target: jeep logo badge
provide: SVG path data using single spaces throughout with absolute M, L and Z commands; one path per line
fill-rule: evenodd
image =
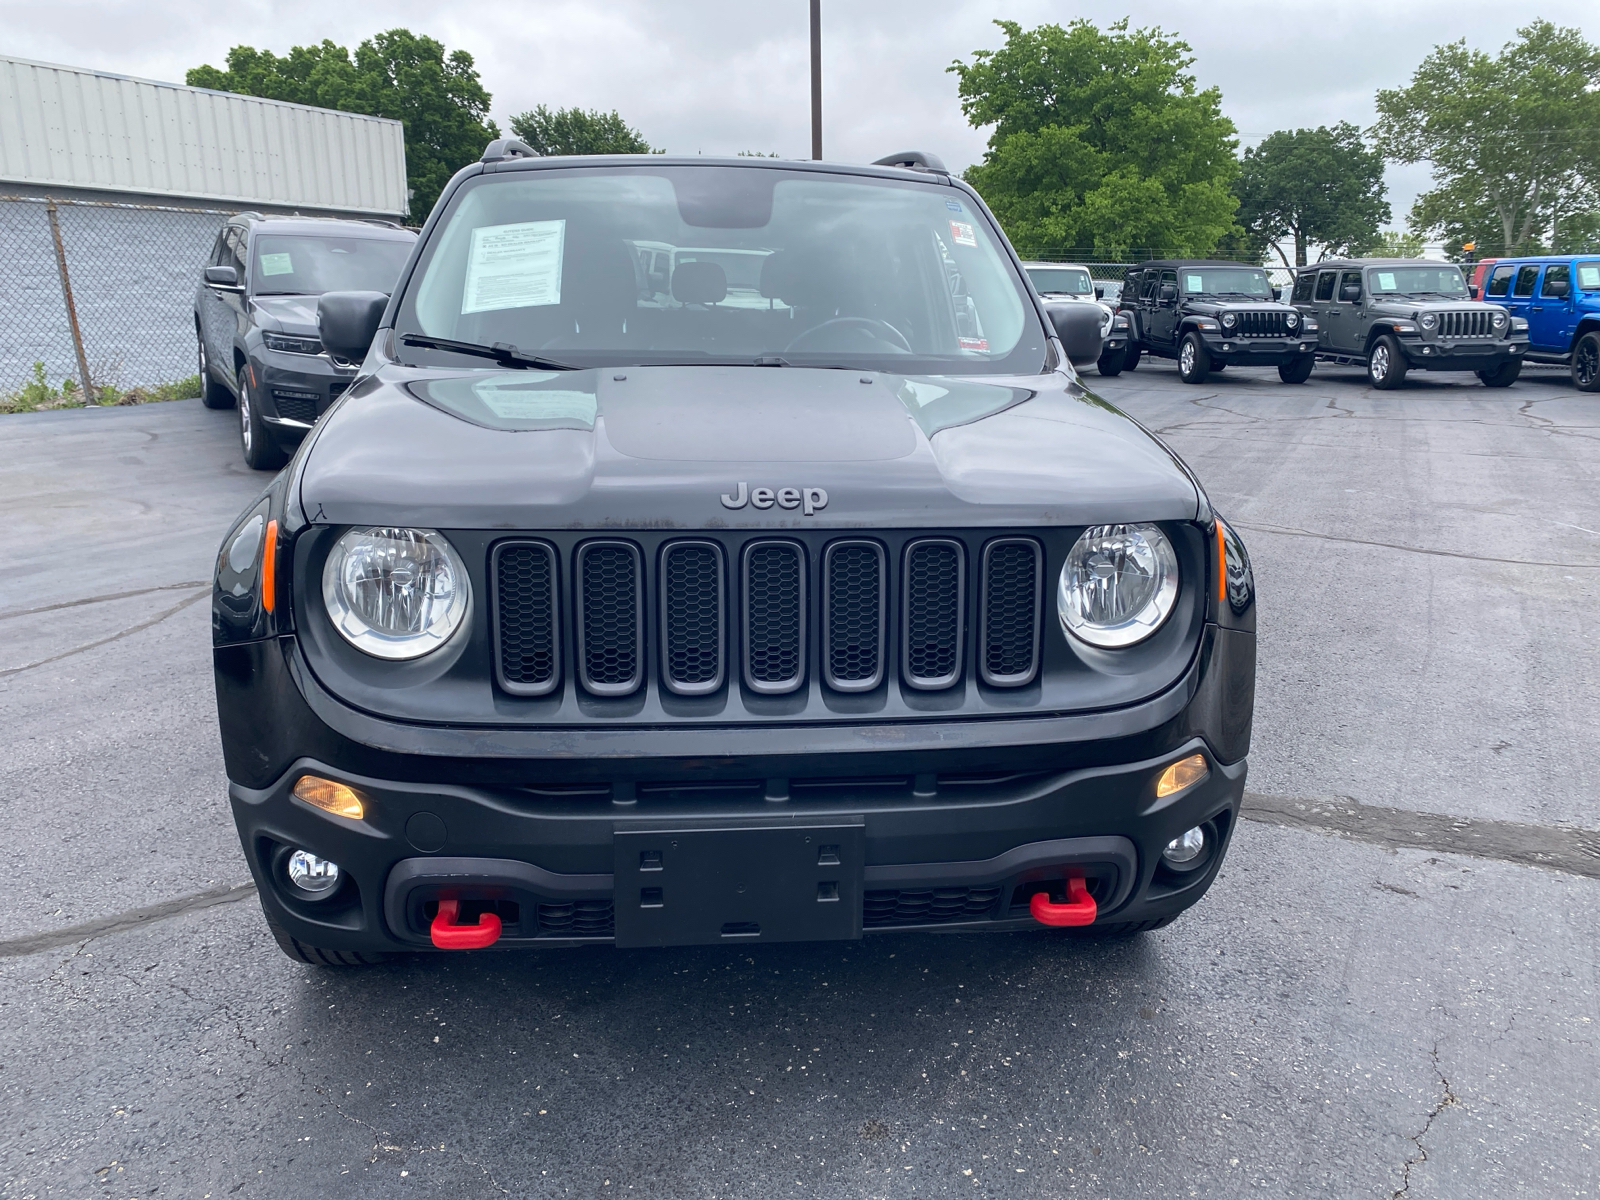
M 785 487 L 775 489 L 764 487 L 749 488 L 746 482 L 740 481 L 732 494 L 722 494 L 720 498 L 722 505 L 729 509 L 741 509 L 748 504 L 758 509 L 770 509 L 774 504 L 783 509 L 802 508 L 804 515 L 809 516 L 826 507 L 828 500 L 827 492 L 821 487 L 807 487 L 803 488 Z

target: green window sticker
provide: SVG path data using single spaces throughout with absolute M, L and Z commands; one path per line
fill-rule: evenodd
M 1185 276 L 1186 282 L 1186 290 L 1190 292 L 1199 292 L 1203 291 L 1203 277 L 1198 274 L 1189 274 Z
M 294 269 L 290 252 L 261 254 L 258 260 L 262 276 L 274 276 L 294 273 Z
M 1600 290 L 1600 264 L 1580 264 L 1578 268 L 1579 286 L 1581 290 Z
M 1396 289 L 1396 275 L 1392 272 L 1379 272 L 1377 275 L 1379 290 L 1392 291 Z

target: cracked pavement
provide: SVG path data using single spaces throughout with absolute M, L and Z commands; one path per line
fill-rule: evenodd
M 206 611 L 185 590 L 207 575 L 221 530 L 265 481 L 239 467 L 232 416 L 188 403 L 0 417 L 0 817 L 6 822 L 0 890 L 0 1197 L 596 1196 L 999 1197 L 1121 1196 L 1592 1197 L 1600 1136 L 1595 841 L 1600 693 L 1600 469 L 1584 443 L 1600 434 L 1600 400 L 1576 395 L 1560 374 L 1533 371 L 1504 392 L 1423 375 L 1400 393 L 1370 392 L 1356 372 L 1320 367 L 1306 386 L 1238 367 L 1188 389 L 1167 363 L 1147 360 L 1135 373 L 1087 382 L 1169 440 L 1248 539 L 1262 593 L 1261 667 L 1250 792 L 1261 799 L 1210 896 L 1172 927 L 1125 944 L 1023 936 L 876 937 L 857 944 L 411 958 L 362 972 L 294 966 L 271 944 L 253 900 L 228 891 L 247 877 L 227 812 L 211 707 Z

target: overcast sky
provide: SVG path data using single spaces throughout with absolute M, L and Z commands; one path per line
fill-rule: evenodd
M 675 153 L 761 151 L 796 157 L 809 155 L 807 0 L 476 0 L 452 6 L 418 0 L 367 0 L 359 5 L 306 0 L 100 0 L 0 0 L 0 53 L 181 83 L 187 68 L 204 62 L 223 67 L 227 48 L 240 42 L 276 51 L 328 38 L 351 48 L 375 31 L 402 25 L 473 53 L 499 122 L 538 103 L 618 110 L 655 145 Z M 824 0 L 824 155 L 859 162 L 907 148 L 933 150 L 957 170 L 981 157 L 988 133 L 967 126 L 957 101 L 951 60 L 1001 43 L 992 19 L 1001 15 L 1027 26 L 1086 17 L 1102 25 L 1128 15 L 1135 26 L 1160 25 L 1192 45 L 1200 85 L 1220 87 L 1224 106 L 1248 146 L 1276 129 L 1347 121 L 1370 124 L 1376 88 L 1401 84 L 1435 44 L 1460 37 L 1493 53 L 1536 14 L 1600 38 L 1600 22 L 1580 0 L 1554 0 L 1536 6 L 1502 0 L 1214 0 L 1194 5 L 1128 0 L 1071 4 L 1041 0 L 980 3 L 960 0 Z M 1426 166 L 1389 169 L 1395 227 L 1429 178 Z

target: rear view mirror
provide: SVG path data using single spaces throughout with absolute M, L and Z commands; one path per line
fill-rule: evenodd
M 234 266 L 207 266 L 204 270 L 204 281 L 209 286 L 229 288 L 239 286 L 237 270 Z
M 1170 302 L 1175 300 L 1177 296 L 1177 289 L 1175 284 L 1169 283 L 1161 285 L 1159 292 L 1159 299 L 1163 302 Z
M 1569 284 L 1567 280 L 1561 279 L 1546 279 L 1542 293 L 1546 296 L 1554 298 L 1565 298 L 1569 293 Z
M 333 356 L 356 362 L 364 360 L 380 325 L 389 297 L 383 293 L 372 291 L 328 292 L 319 298 L 317 312 L 318 327 L 323 344 Z
M 1095 298 L 1102 299 L 1104 298 L 1105 290 L 1103 286 L 1096 286 L 1094 289 Z
M 1272 294 L 1275 301 L 1282 301 L 1284 288 L 1280 286 L 1274 286 L 1272 289 Z
M 1076 367 L 1082 369 L 1098 361 L 1102 349 L 1101 328 L 1102 310 L 1097 306 L 1083 303 L 1051 306 L 1048 315 L 1068 357 Z
M 1340 293 L 1340 297 L 1341 301 L 1353 303 L 1361 301 L 1361 289 L 1360 285 L 1354 284 L 1350 284 L 1342 287 Z

